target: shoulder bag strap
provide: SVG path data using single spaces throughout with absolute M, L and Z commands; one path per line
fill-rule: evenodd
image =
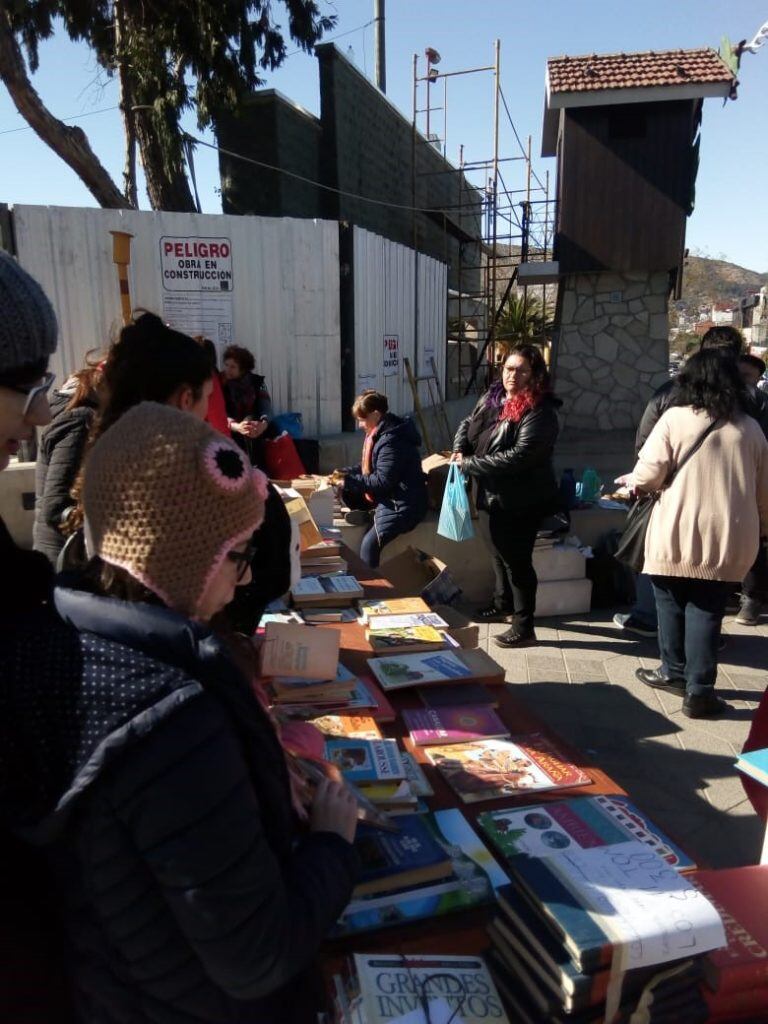
M 669 487 L 678 473 L 689 459 L 697 452 L 711 432 L 719 425 L 719 419 L 714 419 L 708 426 L 680 460 L 678 464 L 667 479 L 665 483 L 665 488 Z

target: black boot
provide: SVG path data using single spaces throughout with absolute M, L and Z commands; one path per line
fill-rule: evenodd
M 690 719 L 717 717 L 724 714 L 730 709 L 730 705 L 713 692 L 700 695 L 686 695 L 683 704 L 683 714 Z
M 506 649 L 527 647 L 535 645 L 537 642 L 533 628 L 522 625 L 518 621 L 513 621 L 510 629 L 493 638 L 496 645 Z

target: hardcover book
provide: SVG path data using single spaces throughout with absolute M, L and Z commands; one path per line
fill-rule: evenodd
M 697 870 L 688 877 L 710 900 L 719 911 L 725 926 L 727 947 L 709 952 L 705 958 L 705 977 L 713 991 L 726 993 L 745 989 L 764 988 L 765 1007 L 768 1007 L 768 865 L 761 864 L 720 870 Z
M 427 708 L 414 710 L 407 709 L 402 712 L 403 720 L 409 731 L 411 739 L 416 745 L 445 744 L 462 743 L 474 740 L 509 737 L 509 731 L 494 710 L 488 707 L 468 707 Z
M 543 734 L 534 733 L 511 740 L 485 740 L 468 743 L 426 747 L 425 753 L 430 762 L 437 767 L 448 783 L 465 803 L 470 803 L 516 795 L 522 792 L 543 791 L 591 784 L 592 780 L 586 772 L 566 759 Z
M 637 839 L 658 853 L 671 866 L 681 871 L 695 867 L 694 862 L 626 797 L 618 795 L 580 797 L 551 803 L 483 812 L 478 817 L 478 824 L 499 851 L 509 860 L 525 854 L 540 857 L 548 857 L 573 848 L 589 848 Z
M 490 974 L 482 958 L 468 955 L 456 956 L 379 954 L 354 954 L 354 978 L 350 979 L 352 988 L 351 1013 L 359 1012 L 359 1019 L 369 1024 L 380 1024 L 407 1020 L 416 1012 L 415 1020 L 422 1020 L 425 1001 L 429 1011 L 429 1020 L 435 1023 L 460 1020 L 464 1024 L 486 1024 L 489 1020 L 501 1024 L 510 1024 Z
M 325 750 L 327 759 L 337 765 L 347 779 L 352 782 L 371 782 L 405 778 L 405 771 L 400 756 L 396 739 L 383 739 L 367 740 L 340 738 L 333 738 L 326 741 Z
M 453 869 L 451 859 L 443 846 L 438 841 L 419 815 L 401 815 L 393 817 L 390 821 L 400 829 L 397 833 L 387 833 L 376 830 L 364 824 L 358 827 L 354 845 L 361 863 L 360 877 L 353 894 L 355 898 L 405 887 L 418 885 L 449 877 Z

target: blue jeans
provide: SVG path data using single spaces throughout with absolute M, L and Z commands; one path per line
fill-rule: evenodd
M 360 550 L 360 558 L 369 568 L 379 568 L 382 549 L 395 538 L 414 529 L 424 517 L 426 509 L 422 510 L 404 509 L 396 515 L 386 510 L 383 515 L 379 506 L 374 514 L 373 523 L 362 539 Z
M 636 590 L 635 601 L 630 613 L 642 625 L 651 630 L 657 630 L 657 610 L 653 587 L 651 581 L 651 577 L 644 573 L 635 575 L 635 586 Z
M 685 678 L 687 694 L 694 697 L 712 693 L 716 681 L 718 645 L 726 601 L 732 585 L 726 582 L 674 577 L 652 576 L 652 581 L 658 615 L 658 638 L 662 673 L 669 678 Z

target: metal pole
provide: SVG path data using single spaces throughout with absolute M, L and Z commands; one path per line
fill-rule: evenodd
M 386 94 L 386 56 L 385 33 L 385 0 L 374 0 L 374 36 L 375 58 L 375 79 L 377 87 Z
M 492 212 L 491 239 L 492 237 L 490 296 L 491 323 L 489 329 L 489 337 L 490 343 L 488 349 L 491 359 L 495 361 L 496 300 L 497 280 L 497 268 L 496 264 L 497 254 L 497 217 L 499 153 L 500 48 L 500 40 L 496 39 L 494 45 L 494 129 L 493 152 Z

